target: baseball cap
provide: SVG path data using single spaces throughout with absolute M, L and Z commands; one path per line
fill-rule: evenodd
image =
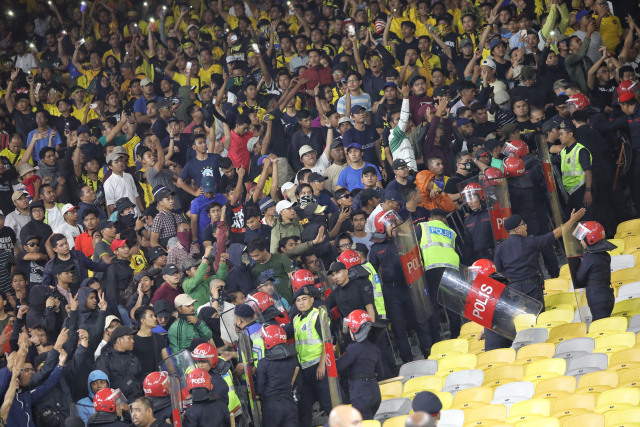
M 115 224 L 111 221 L 104 219 L 98 223 L 97 230 L 100 231 L 104 229 L 113 227 L 114 225 Z
M 52 274 L 55 276 L 61 273 L 71 271 L 75 269 L 75 264 L 71 263 L 70 264 L 62 263 L 55 263 L 52 269 Z
M 349 123 L 353 125 L 354 124 L 353 120 L 348 117 L 344 116 L 346 117 L 341 117 L 338 122 L 338 126 L 343 123 Z
M 339 147 L 343 147 L 343 142 L 341 138 L 335 138 L 331 144 L 330 149 L 334 149 Z
M 279 214 L 284 210 L 287 209 L 291 208 L 295 204 L 290 201 L 286 200 L 282 200 L 276 204 L 276 213 Z
M 312 152 L 316 152 L 316 150 L 312 147 L 309 145 L 303 145 L 299 150 L 299 157 L 302 158 L 302 156 L 308 153 Z
M 173 311 L 173 307 L 172 307 L 170 302 L 166 300 L 160 299 L 156 301 L 153 306 L 155 317 L 171 317 Z
M 106 330 L 110 325 L 113 321 L 117 321 L 121 323 L 120 319 L 117 316 L 113 315 L 108 315 L 105 320 L 104 326 L 104 330 Z
M 408 165 L 405 160 L 401 159 L 397 159 L 393 161 L 391 166 L 392 168 L 392 170 L 396 170 L 402 167 L 408 166 Z
M 63 215 L 70 211 L 77 209 L 77 206 L 75 206 L 69 203 L 65 204 L 65 206 L 64 204 L 60 210 Z
M 356 106 L 352 106 L 351 111 L 351 115 L 357 114 L 363 111 L 366 111 L 366 109 L 364 106 L 358 105 L 354 105 Z
M 173 103 L 168 99 L 161 99 L 156 102 L 156 107 L 159 111 L 159 109 L 168 108 L 172 107 Z
M 166 254 L 165 250 L 161 247 L 160 246 L 156 246 L 149 249 L 148 254 L 148 262 L 152 262 L 159 257 Z
M 121 337 L 129 335 L 134 335 L 135 331 L 130 327 L 123 325 L 119 325 L 121 326 L 116 327 L 112 333 L 111 335 L 110 342 L 114 344 L 116 340 Z
M 351 148 L 356 148 L 360 150 L 362 150 L 362 146 L 360 144 L 356 143 L 350 143 L 346 148 L 347 153 Z
M 247 142 L 247 147 L 248 151 L 252 151 L 255 146 L 259 141 L 259 137 L 255 136 L 253 137 L 251 137 Z
M 12 194 L 12 198 L 11 198 L 13 202 L 17 201 L 20 198 L 24 196 L 27 196 L 28 198 L 29 194 L 27 192 L 23 191 L 16 191 Z
M 111 250 L 114 252 L 119 248 L 120 248 L 126 244 L 126 240 L 120 239 L 114 239 L 110 246 Z
M 484 65 L 489 67 L 495 70 L 496 68 L 496 63 L 491 58 L 487 58 L 482 61 L 481 65 Z
M 199 27 L 197 25 L 193 24 L 192 24 L 187 27 L 187 33 L 190 29 L 194 29 L 199 30 Z
M 330 266 L 329 271 L 330 272 L 335 272 L 343 270 L 347 269 L 346 268 L 345 264 L 341 263 L 343 262 L 336 261 Z M 305 287 L 304 287 L 300 289 L 307 288 Z
M 114 151 L 108 155 L 106 159 L 107 165 L 108 165 L 119 158 L 124 156 L 126 155 L 118 152 Z
M 152 81 L 150 78 L 146 77 L 140 81 L 140 86 L 146 86 L 154 83 Z
M 176 266 L 173 264 L 167 264 L 162 270 L 162 275 L 172 275 L 180 272 L 180 271 L 177 266 Z
M 82 125 L 78 127 L 76 131 L 77 135 L 79 135 L 82 133 L 90 133 L 90 129 L 89 127 L 85 125 Z
M 316 172 L 312 172 L 308 177 L 308 182 L 319 182 L 324 181 L 328 178 Z
M 546 134 L 550 131 L 559 127 L 559 122 L 555 120 L 551 119 L 544 122 L 541 128 L 542 133 Z
M 394 201 L 400 203 L 404 201 L 399 191 L 393 190 L 386 190 L 383 195 L 382 200 L 383 201 Z
M 498 90 L 494 95 L 494 100 L 496 104 L 504 104 L 504 103 L 509 101 L 510 98 L 508 93 L 504 90 Z
M 142 278 L 147 277 L 153 280 L 153 278 L 152 274 L 149 273 L 148 270 L 142 270 L 134 276 L 134 283 L 139 283 Z
M 508 231 L 510 231 L 516 228 L 523 221 L 521 216 L 516 214 L 514 214 L 507 218 L 504 223 L 504 228 Z
M 196 259 L 191 257 L 189 258 L 183 262 L 183 271 L 187 271 L 190 268 L 199 266 L 201 262 L 201 259 Z
M 441 97 L 446 95 L 449 88 L 447 87 L 449 86 L 440 86 L 433 89 L 433 97 Z
M 486 148 L 482 148 L 477 151 L 475 156 L 477 160 L 478 159 L 484 156 L 491 156 L 491 152 L 487 149 Z
M 503 126 L 501 131 L 503 139 L 507 138 L 510 134 L 516 132 L 518 129 L 516 123 L 508 123 Z
M 425 412 L 433 416 L 438 414 L 442 409 L 442 404 L 440 400 L 437 395 L 431 392 L 427 391 L 423 391 L 416 394 L 412 402 L 412 409 L 416 412 Z
M 460 42 L 460 47 L 463 47 L 469 45 L 473 45 L 472 41 L 468 38 L 462 38 L 462 40 Z
M 307 218 L 315 214 L 319 214 L 325 211 L 326 207 L 327 206 L 319 205 L 318 203 L 312 202 L 314 203 L 309 203 L 304 209 L 304 214 Z
M 363 205 L 374 198 L 380 198 L 381 195 L 379 191 L 377 191 L 374 189 L 364 189 L 359 193 L 360 199 L 361 204 Z
M 192 298 L 192 297 L 185 293 L 184 293 L 177 296 L 176 297 L 174 301 L 174 304 L 176 308 L 187 305 L 187 306 L 193 304 L 193 303 L 199 301 L 197 300 Z
M 506 44 L 501 38 L 497 38 L 493 40 L 492 40 L 490 44 L 490 50 L 491 50 L 496 47 L 500 45 L 501 44 Z
M 275 201 L 270 197 L 266 196 L 259 201 L 259 206 L 261 213 L 265 214 L 264 213 L 269 207 L 274 206 L 276 205 Z
M 394 82 L 386 82 L 383 86 L 383 90 L 389 87 L 396 88 L 397 88 L 397 84 Z
M 153 190 L 153 194 L 156 201 L 159 201 L 165 198 L 175 194 L 176 193 L 172 191 L 161 185 L 154 187 Z
M 203 187 L 203 192 L 214 192 L 215 190 L 215 180 L 213 176 L 207 175 L 202 178 L 201 183 L 202 189 Z
M 23 241 L 25 244 L 31 240 L 36 239 L 39 241 L 41 241 L 41 238 L 39 236 L 33 235 L 28 235 Z
M 585 16 L 590 15 L 594 12 L 590 10 L 581 10 L 576 13 L 576 22 L 579 23 L 581 19 Z
M 535 71 L 533 67 L 529 65 L 526 65 L 522 67 L 520 74 L 521 80 L 530 80 L 534 78 L 535 76 Z
M 472 123 L 472 120 L 464 117 L 461 118 L 456 121 L 456 127 L 458 127 L 463 126 L 467 124 Z

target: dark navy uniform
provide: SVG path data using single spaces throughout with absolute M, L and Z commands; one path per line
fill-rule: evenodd
M 613 289 L 611 287 L 611 257 L 606 251 L 598 252 L 589 252 L 589 248 L 582 258 L 580 266 L 577 271 L 574 286 L 578 288 L 586 287 L 586 294 L 589 307 L 594 321 L 600 319 L 608 317 L 611 315 L 615 300 Z
M 111 413 L 99 411 L 96 411 L 89 419 L 87 423 L 88 426 L 113 427 L 127 427 L 129 424 L 126 422 L 121 420 L 115 412 Z
M 256 391 L 262 402 L 262 427 L 295 427 L 299 426 L 298 417 L 298 408 L 293 396 L 293 389 L 291 383 L 295 370 L 299 365 L 298 361 L 296 356 L 290 356 L 283 359 L 275 360 L 271 360 L 267 351 L 267 356 L 261 360 L 257 368 L 255 385 Z M 296 379 L 296 383 L 300 390 L 300 375 Z
M 381 353 L 377 346 L 367 339 L 361 342 L 353 341 L 347 348 L 344 354 L 336 362 L 338 372 L 342 375 L 347 374 L 349 381 L 349 389 L 350 401 L 353 407 L 359 410 L 364 420 L 373 419 L 381 401 L 381 396 L 379 387 L 376 378 L 384 376 L 384 370 L 381 359 Z
M 378 273 L 383 284 L 382 289 L 387 315 L 391 322 L 391 329 L 402 360 L 406 362 L 413 360 L 411 348 L 408 340 L 407 327 L 407 322 L 411 324 L 418 338 L 422 352 L 426 354 L 431 346 L 429 329 L 427 323 L 418 323 L 410 292 L 407 285 L 396 247 L 392 240 L 387 239 L 383 242 L 374 244 L 370 249 L 369 256 L 369 261 Z
M 185 410 L 184 416 L 182 423 L 182 427 L 197 427 L 220 426 L 229 427 L 231 424 L 229 411 L 227 405 L 220 400 L 216 390 L 210 391 L 203 388 L 196 388 L 191 391 L 192 399 L 192 405 Z
M 473 261 L 483 258 L 493 260 L 495 252 L 495 245 L 489 212 L 485 209 L 477 209 L 477 210 L 470 212 L 468 216 L 463 220 L 468 233 L 471 238 L 473 245 Z
M 227 408 L 229 403 L 229 389 L 228 385 L 224 379 L 220 374 L 216 373 L 212 370 L 210 370 L 209 373 L 211 380 L 213 386 L 216 394 L 219 396 L 219 399 Z
M 172 421 L 172 411 L 171 396 L 166 396 L 164 397 L 150 397 L 153 407 L 154 418 L 164 421 L 167 420 Z

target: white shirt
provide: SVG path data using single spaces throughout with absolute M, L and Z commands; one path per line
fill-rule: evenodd
M 142 215 L 138 208 L 136 198 L 139 196 L 133 178 L 130 174 L 123 172 L 123 176 L 112 173 L 103 184 L 106 203 L 107 206 L 111 205 L 115 205 L 116 201 L 126 196 L 135 206 L 137 216 Z
M 20 238 L 20 232 L 22 228 L 27 223 L 31 220 L 30 215 L 21 213 L 17 210 L 5 215 L 5 226 L 11 228 L 15 232 L 17 240 L 16 245 L 22 250 L 23 245 Z
M 50 209 L 46 209 L 45 220 L 44 222 L 50 226 L 52 230 L 54 230 L 65 222 L 62 214 L 57 205 Z
M 38 65 L 33 54 L 29 53 L 25 53 L 22 57 L 14 56 L 15 64 L 16 67 L 21 69 L 25 73 L 30 73 L 32 69 L 37 68 Z
M 220 336 L 223 341 L 230 343 L 236 342 L 238 338 L 235 328 L 235 320 L 234 313 L 235 305 L 225 302 L 223 308 L 223 312 L 221 316 Z M 200 306 L 198 309 L 198 314 L 205 307 L 212 307 L 210 302 Z
M 59 233 L 64 235 L 67 239 L 70 249 L 74 249 L 75 245 L 75 238 L 79 235 L 84 231 L 84 227 L 80 225 L 73 226 L 65 221 L 63 223 L 54 229 L 53 228 L 54 233 Z

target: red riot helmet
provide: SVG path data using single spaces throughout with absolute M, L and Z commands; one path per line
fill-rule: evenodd
M 169 377 L 167 372 L 163 371 L 156 371 L 152 372 L 146 376 L 143 382 L 143 389 L 145 396 L 150 397 L 164 397 L 170 395 L 169 384 Z
M 208 361 L 212 368 L 216 367 L 218 363 L 218 352 L 215 346 L 214 346 L 209 343 L 201 343 L 195 348 L 191 354 L 191 355 L 195 362 L 202 360 Z
M 355 265 L 361 265 L 362 261 L 357 251 L 351 250 L 346 250 L 338 256 L 337 260 L 343 263 L 348 270 Z
M 522 177 L 525 173 L 525 165 L 523 160 L 519 157 L 510 157 L 503 160 L 504 168 L 504 173 L 507 178 Z
M 280 326 L 276 325 L 269 325 L 262 328 L 262 336 L 264 344 L 266 349 L 270 349 L 280 344 L 285 344 L 287 340 L 287 336 L 284 330 Z

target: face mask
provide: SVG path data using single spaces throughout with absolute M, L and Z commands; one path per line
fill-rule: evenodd
M 127 228 L 132 228 L 135 224 L 136 220 L 135 215 L 135 213 L 129 213 L 129 214 L 121 216 L 120 220 L 126 227 Z
M 500 110 L 505 111 L 510 111 L 511 109 L 511 107 L 509 103 L 505 103 L 507 104 L 502 104 L 498 106 Z
M 185 231 L 181 232 L 177 232 L 177 237 L 179 241 L 182 245 L 188 251 L 190 250 L 191 240 L 191 232 L 189 231 Z

